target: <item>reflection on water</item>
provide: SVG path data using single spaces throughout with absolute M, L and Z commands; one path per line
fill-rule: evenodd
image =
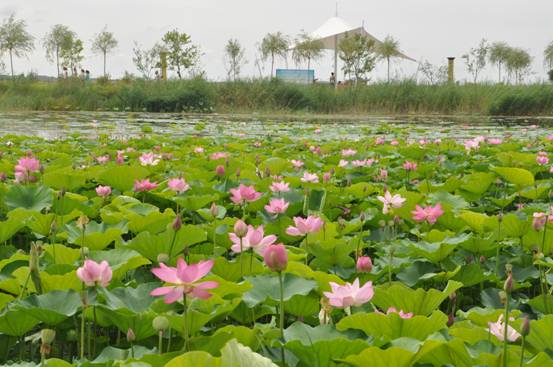
M 108 112 L 2 112 L 0 116 L 0 134 L 33 135 L 48 139 L 60 138 L 76 133 L 93 138 L 101 134 L 106 134 L 113 138 L 126 138 L 140 135 L 144 131 L 151 131 L 157 134 L 168 134 L 178 137 L 195 135 L 210 136 L 241 136 L 250 137 L 287 136 L 291 138 L 307 138 L 320 140 L 337 139 L 355 140 L 377 135 L 418 139 L 453 137 L 460 140 L 480 135 L 499 137 L 509 135 L 529 138 L 551 133 L 553 117 L 527 118 L 509 118 L 421 116 L 412 117 L 406 116 L 389 117 L 385 116 L 366 116 L 342 117 L 306 115 L 299 117 L 261 117 L 254 114 L 246 115 L 196 115 Z

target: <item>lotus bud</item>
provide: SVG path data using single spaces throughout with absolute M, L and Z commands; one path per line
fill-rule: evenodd
M 271 176 L 271 172 L 269 168 L 270 167 L 266 167 L 264 173 L 264 177 L 269 177 Z
M 344 219 L 345 218 L 339 217 L 337 221 L 338 221 L 339 230 L 341 231 L 342 230 L 345 228 L 346 223 Z
M 360 213 L 359 218 L 362 223 L 364 223 L 366 219 L 366 217 L 365 212 L 361 212 L 363 213 Z
M 225 159 L 225 165 L 227 169 L 230 165 L 230 162 L 228 158 Z
M 449 297 L 450 300 L 453 305 L 456 301 L 457 297 L 456 292 L 454 292 L 450 294 Z
M 523 319 L 521 326 L 521 335 L 524 337 L 528 335 L 530 331 L 530 321 L 528 316 L 526 314 L 525 317 Z
M 158 253 L 157 259 L 156 259 L 158 263 L 165 263 L 169 261 L 169 255 L 165 253 L 160 253 L 159 255 Z
M 288 262 L 288 257 L 286 249 L 283 244 L 277 244 L 275 245 L 271 245 L 267 247 L 263 255 L 265 263 L 271 270 L 277 272 L 281 272 L 286 269 Z
M 162 332 L 168 329 L 169 327 L 169 320 L 164 316 L 156 316 L 152 322 L 152 324 L 153 328 L 158 332 Z
M 76 223 L 79 228 L 83 230 L 87 227 L 85 226 L 89 223 L 89 219 L 86 215 L 82 215 L 77 219 Z
M 481 255 L 479 259 L 480 263 L 484 263 L 486 261 L 486 257 L 483 255 Z
M 217 176 L 222 177 L 225 175 L 225 167 L 222 165 L 218 165 L 215 170 Z
M 234 228 L 234 232 L 237 236 L 241 238 L 245 236 L 248 230 L 246 223 L 241 220 L 239 220 L 235 223 Z
M 393 217 L 394 224 L 399 224 L 401 222 L 401 218 L 400 217 L 396 215 L 396 216 Z
M 370 273 L 372 269 L 373 264 L 371 258 L 368 256 L 363 256 L 359 257 L 356 264 L 356 268 L 359 273 Z
M 466 259 L 466 263 L 468 264 L 472 264 L 474 260 L 474 257 L 472 255 L 468 255 Z
M 218 213 L 219 213 L 219 209 L 217 205 L 213 202 L 210 208 L 210 212 L 213 217 L 217 217 Z
M 41 342 L 44 344 L 52 344 L 55 339 L 56 333 L 54 330 L 50 329 L 42 329 L 40 334 Z
M 451 314 L 448 314 L 447 326 L 450 327 L 454 324 L 455 320 L 455 318 L 453 314 L 454 313 L 449 313 Z
M 498 222 L 501 223 L 503 219 L 503 214 L 501 211 L 498 215 Z
M 241 172 L 240 168 L 237 168 L 236 171 L 236 177 L 239 178 L 241 173 Z
M 328 172 L 327 172 L 323 174 L 323 182 L 325 182 L 325 183 L 329 181 L 331 177 L 331 174 Z
M 5 182 L 7 180 L 7 176 L 6 173 L 2 172 L 0 174 L 0 180 L 1 182 Z
M 507 293 L 506 295 L 505 291 L 500 291 L 499 294 L 500 302 L 503 304 L 505 304 L 507 300 Z
M 181 229 L 182 225 L 182 220 L 180 215 L 177 215 L 174 221 L 173 222 L 172 227 L 174 231 L 179 231 Z
M 130 343 L 134 342 L 136 339 L 136 337 L 134 331 L 130 328 L 129 328 L 126 334 L 127 341 Z

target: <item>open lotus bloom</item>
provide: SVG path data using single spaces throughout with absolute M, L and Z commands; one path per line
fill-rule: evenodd
M 388 214 L 393 209 L 401 208 L 406 200 L 406 199 L 402 197 L 398 194 L 393 195 L 388 191 L 386 191 L 384 195 L 385 196 L 377 196 L 377 199 L 383 203 L 383 211 L 382 209 L 383 214 Z
M 229 233 L 229 238 L 232 242 L 231 250 L 236 253 L 238 253 L 252 249 L 257 253 L 262 256 L 263 256 L 265 250 L 268 246 L 273 244 L 278 238 L 274 235 L 264 236 L 264 228 L 261 224 L 256 230 L 253 226 L 249 225 L 246 234 L 241 238 L 235 233 Z
M 179 300 L 185 295 L 192 297 L 203 299 L 207 299 L 212 296 L 207 290 L 217 288 L 219 284 L 213 281 L 197 282 L 203 277 L 208 274 L 213 266 L 213 260 L 201 261 L 196 264 L 192 264 L 188 265 L 181 257 L 177 261 L 177 267 L 169 267 L 162 263 L 159 268 L 152 269 L 152 273 L 161 280 L 171 285 L 159 287 L 153 290 L 149 295 L 156 296 L 164 296 L 164 302 L 170 304 Z
M 257 200 L 263 195 L 259 192 L 257 192 L 253 186 L 248 186 L 240 184 L 238 188 L 233 188 L 228 191 L 231 193 L 231 201 L 238 205 L 242 205 L 248 202 L 252 202 Z
M 112 270 L 109 265 L 107 261 L 104 260 L 99 263 L 88 259 L 84 261 L 83 266 L 77 269 L 76 273 L 80 280 L 84 282 L 86 286 L 96 286 L 107 287 L 112 279 Z
M 303 236 L 309 233 L 315 233 L 319 231 L 325 222 L 320 218 L 316 216 L 308 216 L 307 218 L 295 217 L 293 219 L 296 226 L 289 226 L 286 230 L 286 234 L 293 236 Z
M 358 307 L 370 301 L 374 294 L 372 283 L 370 281 L 366 283 L 361 287 L 359 285 L 359 280 L 358 278 L 352 283 L 346 283 L 342 286 L 332 282 L 329 283 L 332 290 L 331 292 L 324 292 L 324 294 L 328 299 L 330 305 L 340 308 L 346 308 L 352 306 Z
M 413 219 L 417 222 L 422 222 L 426 221 L 430 224 L 435 224 L 437 220 L 440 216 L 444 214 L 440 203 L 439 203 L 434 206 L 421 207 L 417 204 L 415 209 L 416 210 L 412 211 Z
M 505 329 L 505 324 L 503 321 L 505 315 L 501 314 L 498 319 L 498 321 L 494 323 L 490 322 L 488 324 L 489 328 L 489 332 L 497 337 L 500 341 L 504 341 Z M 510 342 L 515 342 L 522 335 L 512 327 L 508 324 L 507 331 L 507 340 Z M 514 318 L 511 317 L 509 320 L 514 321 Z

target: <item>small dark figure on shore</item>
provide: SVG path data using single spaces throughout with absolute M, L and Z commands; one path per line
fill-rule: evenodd
M 85 72 L 85 79 L 86 81 L 90 80 L 90 72 L 91 71 L 87 70 Z
M 74 66 L 72 71 L 72 75 L 76 77 L 77 75 L 77 68 L 78 67 Z
M 63 79 L 67 79 L 68 77 L 68 68 L 64 66 L 63 69 L 63 74 L 62 72 Z
M 79 76 L 83 81 L 85 78 L 85 70 L 81 68 L 80 72 L 80 76 Z
M 336 77 L 334 72 L 331 72 L 330 78 L 330 82 L 331 84 L 335 84 L 336 82 Z

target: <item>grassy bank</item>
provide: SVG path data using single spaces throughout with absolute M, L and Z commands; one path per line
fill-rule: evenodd
M 429 86 L 406 82 L 335 89 L 325 85 L 312 85 L 306 86 L 285 84 L 276 80 L 268 81 L 230 82 L 215 83 L 202 80 L 191 80 L 160 82 L 137 80 L 127 80 L 112 82 L 83 82 L 79 80 L 69 80 L 57 83 L 42 82 L 26 79 L 21 79 L 14 81 L 0 81 L 0 109 L 9 110 L 121 110 L 163 112 L 276 112 L 351 113 L 425 113 L 456 114 L 460 113 L 504 115 L 553 115 L 553 85 L 525 85 L 521 86 L 484 84 L 472 85 L 449 85 Z

